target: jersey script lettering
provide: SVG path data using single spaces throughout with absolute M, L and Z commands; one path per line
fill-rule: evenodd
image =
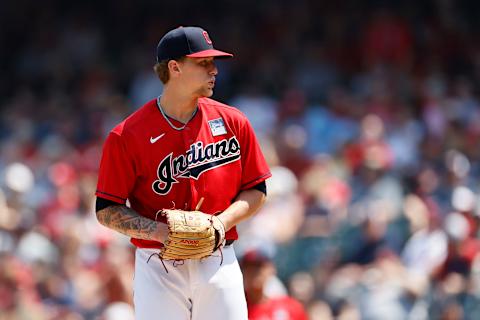
M 208 144 L 205 147 L 201 141 L 192 144 L 187 152 L 174 158 L 171 152 L 160 163 L 157 170 L 157 175 L 158 179 L 153 182 L 152 187 L 153 191 L 161 196 L 169 193 L 174 183 L 178 182 L 177 178 L 192 178 L 197 180 L 203 172 L 204 172 L 240 159 L 240 145 L 235 136 L 228 139 L 224 139 L 217 142 Z

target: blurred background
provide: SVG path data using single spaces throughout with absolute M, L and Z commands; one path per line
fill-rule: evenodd
M 113 126 L 163 90 L 153 71 L 156 43 L 165 32 L 180 25 L 198 25 L 207 29 L 217 48 L 235 53 L 235 59 L 218 61 L 219 72 L 214 98 L 243 110 L 253 124 L 274 176 L 268 181 L 269 200 L 256 217 L 240 226 L 241 240 L 235 244 L 238 255 L 254 247 L 264 252 L 274 261 L 277 276 L 273 275 L 268 295 L 287 293 L 302 303 L 312 319 L 480 319 L 480 242 L 478 238 L 480 215 L 480 27 L 480 1 L 431 0 L 427 1 L 254 1 L 136 1 L 118 0 L 92 1 L 1 1 L 0 15 L 0 319 L 131 320 L 133 249 L 126 238 L 98 225 L 94 213 L 94 197 L 99 159 L 104 138 Z

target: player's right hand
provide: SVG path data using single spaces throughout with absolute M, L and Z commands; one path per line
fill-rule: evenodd
M 151 238 L 151 240 L 157 241 L 163 243 L 165 243 L 168 238 L 169 230 L 168 225 L 162 222 L 155 222 L 157 223 L 156 230 L 152 233 Z

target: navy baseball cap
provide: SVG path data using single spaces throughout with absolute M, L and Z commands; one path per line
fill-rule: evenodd
M 162 37 L 157 46 L 157 63 L 166 60 L 173 60 L 183 56 L 192 57 L 232 57 L 233 54 L 217 50 L 213 46 L 213 44 L 207 32 L 203 29 L 199 27 L 180 27 L 170 31 Z

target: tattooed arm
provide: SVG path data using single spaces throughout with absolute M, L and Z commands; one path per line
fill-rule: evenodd
M 166 240 L 168 233 L 168 228 L 166 224 L 149 219 L 140 215 L 132 209 L 124 205 L 111 205 L 96 212 L 97 219 L 102 225 L 128 236 L 140 239 L 151 240 L 163 242 Z

